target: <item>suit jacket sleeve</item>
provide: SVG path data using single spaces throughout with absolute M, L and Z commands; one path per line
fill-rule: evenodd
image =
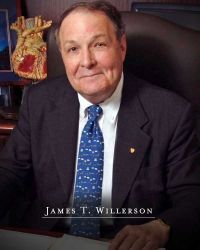
M 31 138 L 30 132 L 28 116 L 28 92 L 24 99 L 21 109 L 20 114 L 20 118 L 16 127 L 13 131 L 10 137 L 8 142 L 4 148 L 1 153 L 0 160 L 0 217 L 4 216 L 8 210 L 15 197 L 25 192 L 27 183 L 29 182 L 29 178 L 31 171 L 31 151 L 30 136 Z
M 198 239 L 200 230 L 200 179 L 200 157 L 199 144 L 197 140 L 194 123 L 194 116 L 191 110 L 190 104 L 188 104 L 179 121 L 170 142 L 168 153 L 166 171 L 166 180 L 167 190 L 170 202 L 170 207 L 158 216 L 171 226 L 171 230 L 170 241 L 172 245 L 169 244 L 169 249 L 188 249 L 188 244 L 195 243 L 195 239 Z

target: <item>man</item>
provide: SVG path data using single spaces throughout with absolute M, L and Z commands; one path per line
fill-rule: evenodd
M 30 88 L 25 96 L 21 110 L 19 122 L 1 156 L 0 167 L 0 201 L 1 205 L 0 214 L 5 214 L 14 196 L 28 190 L 29 202 L 26 212 L 21 219 L 26 226 L 49 229 L 62 224 L 55 219 L 40 218 L 52 214 L 50 208 L 69 207 L 77 209 L 75 217 L 65 220 L 70 232 L 77 235 L 88 236 L 91 231 L 98 236 L 99 230 L 99 220 L 94 221 L 92 217 L 80 225 L 76 218 L 79 214 L 79 208 L 85 204 L 90 208 L 102 206 L 115 209 L 124 208 L 124 218 L 114 218 L 108 221 L 101 221 L 106 231 L 106 223 L 113 228 L 114 238 L 110 245 L 110 250 L 119 249 L 139 249 L 150 250 L 166 247 L 170 249 L 191 249 L 196 243 L 200 227 L 200 204 L 199 200 L 200 184 L 199 150 L 193 127 L 193 118 L 190 105 L 187 101 L 166 90 L 161 89 L 142 81 L 123 71 L 123 64 L 126 53 L 126 39 L 123 25 L 119 12 L 111 5 L 103 1 L 98 1 L 91 3 L 80 3 L 74 5 L 62 15 L 56 34 L 59 47 L 65 67 L 68 80 L 66 76 L 46 81 Z M 154 216 L 146 218 L 133 218 L 134 214 L 130 215 L 126 211 L 134 208 L 146 210 L 152 208 Z M 108 233 L 103 230 L 104 236 Z M 96 168 L 95 161 L 99 164 Z

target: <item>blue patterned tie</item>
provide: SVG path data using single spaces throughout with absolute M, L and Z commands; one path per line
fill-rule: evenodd
M 97 207 L 101 206 L 102 186 L 103 173 L 104 151 L 104 147 L 103 136 L 100 128 L 98 122 L 99 117 L 102 112 L 102 108 L 97 105 L 93 105 L 88 108 L 88 120 L 83 130 L 80 141 L 76 180 L 75 187 L 73 208 L 75 208 L 76 212 L 71 222 L 71 226 L 70 233 L 80 236 L 92 238 L 98 238 L 100 234 L 100 218 L 91 218 L 94 217 L 99 217 L 96 208 Z M 84 215 L 82 207 L 87 207 Z M 77 217 L 92 217 L 90 218 L 75 218 Z

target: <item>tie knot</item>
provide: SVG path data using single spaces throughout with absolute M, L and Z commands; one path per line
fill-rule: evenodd
M 93 121 L 97 120 L 102 113 L 103 112 L 102 108 L 98 105 L 92 105 L 87 108 L 88 112 L 88 119 Z

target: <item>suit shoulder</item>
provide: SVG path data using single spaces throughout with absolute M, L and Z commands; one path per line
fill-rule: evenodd
M 30 92 L 34 92 L 38 93 L 43 92 L 47 92 L 48 90 L 48 94 L 50 92 L 55 92 L 53 91 L 58 90 L 64 87 L 66 87 L 67 79 L 65 76 L 59 76 L 61 77 L 57 77 L 43 80 L 43 81 L 37 83 L 30 86 Z
M 190 102 L 183 97 L 176 93 L 170 90 L 151 84 L 145 81 L 140 80 L 136 80 L 138 81 L 137 86 L 138 84 L 138 95 L 140 99 L 143 104 L 147 109 L 151 109 L 155 111 L 162 110 L 176 111 L 180 110 L 180 111 L 190 104 Z
M 132 76 L 129 80 L 125 81 L 126 96 L 127 100 L 126 103 L 129 102 L 134 104 L 132 100 L 136 98 L 140 104 L 144 112 L 150 121 L 164 124 L 165 123 L 171 123 L 175 124 L 182 116 L 187 110 L 191 110 L 191 105 L 186 99 L 171 91 L 152 84 L 145 81 L 136 77 Z M 191 115 L 193 116 L 194 114 L 192 111 Z
M 34 102 L 38 101 L 40 103 L 45 102 L 45 101 L 50 99 L 54 100 L 58 98 L 64 93 L 73 92 L 73 90 L 71 86 L 68 81 L 66 76 L 61 76 L 59 77 L 52 78 L 50 79 L 46 79 L 36 84 L 34 84 L 28 87 L 27 92 L 26 90 L 25 93 L 26 95 L 26 91 L 29 99 L 34 99 Z

